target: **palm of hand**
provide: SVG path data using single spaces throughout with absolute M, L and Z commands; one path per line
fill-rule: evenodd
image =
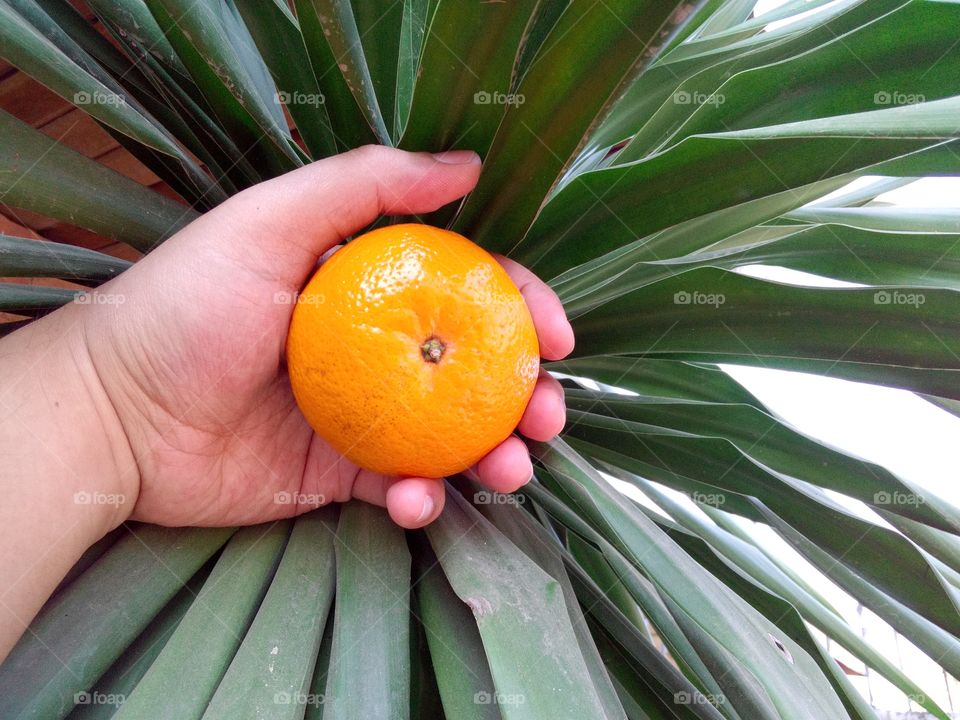
M 172 287 L 133 291 L 124 325 L 110 327 L 115 337 L 105 344 L 117 349 L 110 365 L 128 377 L 120 385 L 126 395 L 117 405 L 126 408 L 134 404 L 143 422 L 123 422 L 133 429 L 131 443 L 142 475 L 153 479 L 141 487 L 134 519 L 160 520 L 165 524 L 233 525 L 262 521 L 292 514 L 297 508 L 284 501 L 304 494 L 306 460 L 312 446 L 333 465 L 336 456 L 315 436 L 296 407 L 281 360 L 290 307 L 273 302 L 274 295 L 285 292 L 277 283 L 259 277 L 236 278 L 237 270 L 223 266 L 223 259 L 210 252 L 196 256 L 186 273 L 181 268 Z M 136 287 L 138 266 L 122 279 Z M 128 334 L 126 322 L 138 330 Z M 158 250 L 153 260 L 165 260 Z M 138 338 L 123 343 L 122 337 Z
M 169 525 L 244 525 L 289 516 L 329 502 L 356 498 L 387 506 L 395 520 L 408 528 L 425 524 L 441 512 L 443 501 L 443 480 L 424 478 L 393 479 L 363 470 L 341 457 L 309 428 L 292 396 L 283 360 L 283 350 L 293 304 L 289 300 L 314 268 L 317 255 L 379 211 L 422 212 L 460 195 L 476 181 L 476 168 L 469 165 L 446 165 L 397 151 L 377 149 L 369 153 L 390 153 L 403 175 L 415 168 L 402 165 L 414 157 L 421 173 L 461 174 L 459 185 L 446 179 L 445 194 L 423 188 L 420 199 L 383 200 L 383 187 L 376 190 L 366 208 L 355 209 L 356 195 L 338 194 L 344 209 L 331 208 L 326 215 L 346 218 L 351 229 L 343 231 L 329 224 L 326 237 L 316 238 L 317 230 L 306 222 L 288 219 L 287 227 L 264 226 L 263 205 L 288 201 L 293 178 L 331 163 L 362 164 L 364 152 L 332 158 L 247 191 L 187 227 L 114 282 L 110 290 L 126 299 L 111 321 L 91 324 L 89 347 L 129 439 L 141 480 L 133 518 Z M 494 489 L 511 491 L 528 479 L 531 465 L 521 440 L 511 437 L 475 468 L 481 481 Z M 569 332 L 562 309 L 550 291 L 515 263 L 502 262 L 527 295 L 540 335 Z M 558 399 L 562 408 L 562 390 L 544 374 L 520 428 L 540 440 L 555 434 Z M 406 193 L 416 193 L 416 184 L 405 180 Z M 273 185 L 280 200 L 268 194 Z M 534 305 L 548 303 L 549 312 Z

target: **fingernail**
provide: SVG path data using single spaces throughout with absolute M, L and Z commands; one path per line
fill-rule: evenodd
M 435 507 L 435 504 L 431 496 L 427 495 L 424 499 L 421 512 L 416 522 L 422 522 L 432 515 Z
M 480 159 L 478 154 L 471 150 L 452 150 L 438 153 L 433 153 L 432 156 L 437 162 L 448 164 L 458 165 L 462 164 L 479 163 Z

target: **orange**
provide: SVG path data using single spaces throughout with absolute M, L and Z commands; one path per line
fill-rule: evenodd
M 308 422 L 331 446 L 359 466 L 390 475 L 442 477 L 467 469 L 512 433 L 524 411 L 539 373 L 539 346 L 533 323 L 523 298 L 509 276 L 490 254 L 457 233 L 417 224 L 386 226 L 362 235 L 332 255 L 317 271 L 297 300 L 287 340 L 287 360 L 294 397 Z

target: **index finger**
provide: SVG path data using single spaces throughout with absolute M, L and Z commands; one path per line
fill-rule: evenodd
M 559 360 L 565 357 L 573 350 L 575 341 L 572 327 L 567 319 L 564 309 L 557 295 L 552 289 L 530 270 L 515 261 L 500 255 L 493 255 L 508 274 L 523 296 L 531 314 L 538 337 L 542 357 L 548 360 Z

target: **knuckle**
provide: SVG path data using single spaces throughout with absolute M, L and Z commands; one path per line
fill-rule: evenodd
M 385 159 L 385 155 L 389 153 L 389 149 L 381 145 L 375 144 L 368 144 L 359 147 L 351 151 L 350 155 L 355 155 L 357 159 L 366 162 L 375 162 Z

